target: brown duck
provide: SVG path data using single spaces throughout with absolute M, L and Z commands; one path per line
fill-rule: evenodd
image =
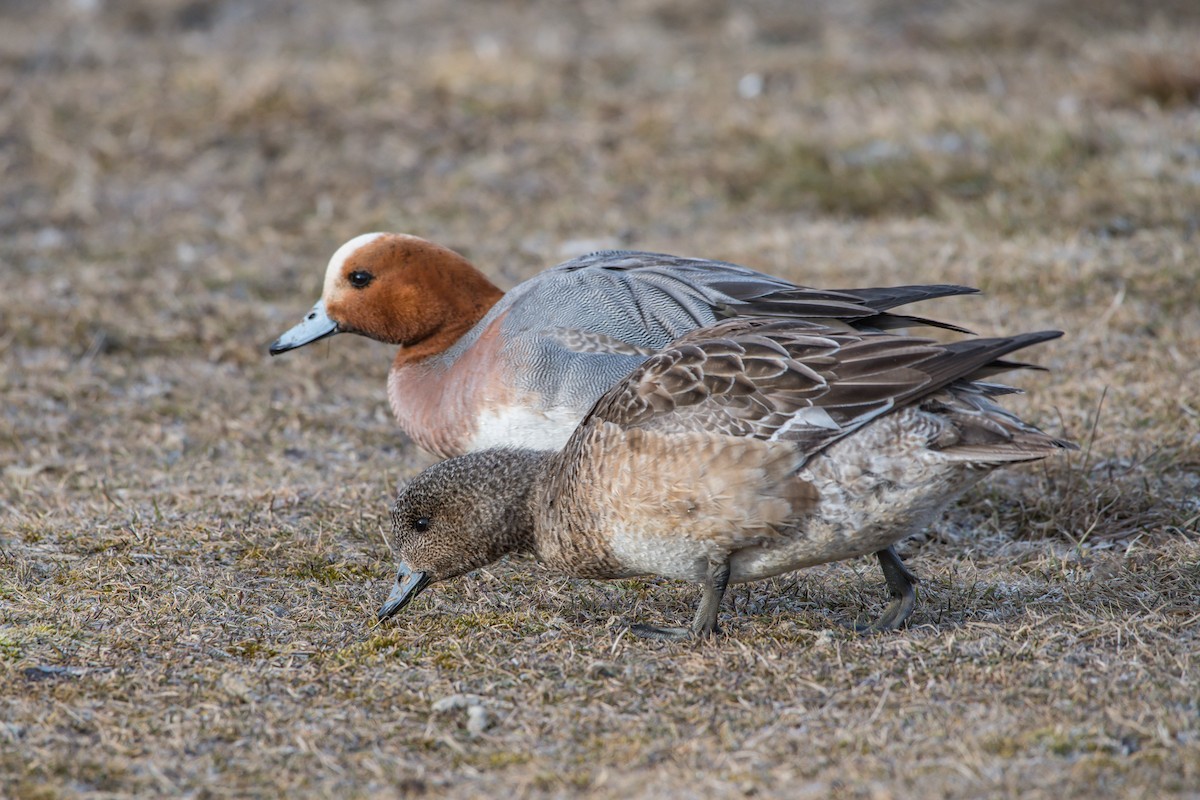
M 803 567 L 877 553 L 894 600 L 879 620 L 861 630 L 891 630 L 905 623 L 915 606 L 914 580 L 889 547 L 925 527 L 957 496 L 1000 465 L 1039 460 L 1073 445 L 1046 434 L 999 407 L 993 399 L 1015 390 L 986 380 L 996 373 L 1029 365 L 1001 360 L 1007 354 L 1062 335 L 1057 330 L 943 344 L 912 336 L 838 329 L 807 321 L 740 318 L 693 331 L 642 364 L 598 400 L 559 452 L 496 448 L 453 458 L 428 469 L 403 488 L 393 508 L 392 546 L 400 561 L 396 583 L 378 615 L 382 621 L 400 610 L 428 585 L 484 566 L 511 552 L 530 552 L 551 569 L 583 578 L 610 579 L 652 574 L 701 583 L 704 593 L 690 628 L 632 625 L 634 634 L 665 639 L 715 633 L 719 606 L 728 584 L 763 579 Z

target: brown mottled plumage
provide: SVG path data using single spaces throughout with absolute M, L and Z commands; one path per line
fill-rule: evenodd
M 810 565 L 877 552 L 896 602 L 871 629 L 889 629 L 903 624 L 913 608 L 912 580 L 889 546 L 924 527 L 961 492 L 1001 464 L 1037 460 L 1070 446 L 1026 424 L 991 400 L 1012 390 L 977 379 L 1023 365 L 999 360 L 1008 353 L 1062 335 L 1054 331 L 943 344 L 919 338 L 787 320 L 742 318 L 694 331 L 646 361 L 600 398 L 559 453 L 496 449 L 452 459 L 423 472 L 400 493 L 393 510 L 393 545 L 402 563 L 396 585 L 379 616 L 391 616 L 429 583 L 462 574 L 517 550 L 531 552 L 553 569 L 590 579 L 655 574 L 703 583 L 704 597 L 690 630 L 634 626 L 638 634 L 672 637 L 715 632 L 719 603 L 728 583 L 756 580 Z

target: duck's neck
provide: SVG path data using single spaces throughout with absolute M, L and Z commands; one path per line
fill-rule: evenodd
M 446 250 L 441 254 L 437 270 L 429 270 L 423 277 L 426 297 L 433 298 L 434 308 L 422 309 L 431 319 L 417 339 L 396 338 L 392 341 L 403 345 L 395 358 L 394 366 L 417 364 L 447 351 L 485 317 L 495 304 L 503 297 L 504 293 L 468 261 L 452 251 Z
M 491 521 L 488 525 L 494 532 L 495 548 L 490 561 L 510 552 L 537 553 L 537 539 L 539 486 L 545 482 L 545 476 L 555 454 L 549 451 L 509 448 L 497 448 L 472 453 L 442 464 L 460 463 L 468 465 L 464 471 L 473 488 L 482 494 L 480 516 Z
M 455 480 L 469 485 L 474 495 L 475 512 L 482 534 L 471 550 L 473 559 L 467 566 L 472 569 L 495 561 L 510 553 L 530 553 L 551 569 L 572 576 L 602 579 L 628 576 L 607 545 L 604 504 L 592 496 L 595 475 L 584 475 L 570 465 L 585 465 L 590 462 L 563 452 L 529 449 L 497 448 L 474 452 L 438 464 L 430 470 L 448 470 Z
M 514 403 L 513 388 L 496 368 L 503 343 L 499 332 L 504 315 L 500 315 L 481 333 L 472 346 L 456 354 L 454 358 L 437 356 L 415 361 L 409 358 L 406 349 L 402 349 L 393 363 L 388 380 L 388 398 L 394 415 L 401 427 L 423 448 L 443 457 L 461 455 L 480 446 L 477 439 L 481 411 L 488 409 L 502 409 Z
M 602 502 L 598 503 L 590 491 L 599 488 L 594 475 L 580 474 L 580 467 L 588 462 L 572 449 L 573 439 L 563 451 L 547 457 L 542 465 L 542 475 L 529 492 L 528 505 L 533 523 L 533 551 L 537 558 L 551 568 L 573 576 L 598 579 L 623 577 L 628 574 L 617 560 L 608 545 L 608 532 Z

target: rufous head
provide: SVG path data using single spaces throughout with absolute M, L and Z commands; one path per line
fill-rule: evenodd
M 375 232 L 354 237 L 336 250 L 326 268 L 322 297 L 302 322 L 281 336 L 269 349 L 273 356 L 337 333 L 352 332 L 386 343 L 410 347 L 423 344 L 444 349 L 484 316 L 503 293 L 458 253 L 418 237 L 402 234 Z

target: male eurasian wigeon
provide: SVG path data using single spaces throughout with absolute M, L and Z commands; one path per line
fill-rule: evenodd
M 327 267 L 322 296 L 303 321 L 282 335 L 269 349 L 275 355 L 345 331 L 400 346 L 388 376 L 388 399 L 401 428 L 422 447 L 442 457 L 503 445 L 559 450 L 587 410 L 599 396 L 649 355 L 691 330 L 731 316 L 756 315 L 808 318 L 878 329 L 929 323 L 959 331 L 955 326 L 886 313 L 891 308 L 916 301 L 976 292 L 962 286 L 936 285 L 826 291 L 806 288 L 730 263 L 632 251 L 597 252 L 560 264 L 504 293 L 458 253 L 415 236 L 371 232 L 352 239 L 336 250 Z
M 636 634 L 669 639 L 715 633 L 719 606 L 728 584 L 762 579 L 807 566 L 879 552 L 924 527 L 954 498 L 1001 464 L 1036 461 L 1073 444 L 1048 436 L 999 407 L 992 399 L 1013 389 L 981 380 L 997 372 L 1029 365 L 999 360 L 1008 353 L 1062 335 L 1052 331 L 942 344 L 915 337 L 831 327 L 799 320 L 733 319 L 686 334 L 602 395 L 559 452 L 501 447 L 459 456 L 425 470 L 402 490 L 393 508 L 391 544 L 400 561 L 398 577 L 378 617 L 391 617 L 431 583 L 466 573 L 516 551 L 531 552 L 549 567 L 572 576 L 606 579 L 652 574 L 702 583 L 704 594 L 690 629 L 633 625 Z M 912 609 L 911 597 L 898 597 L 871 629 L 892 629 L 904 623 Z

